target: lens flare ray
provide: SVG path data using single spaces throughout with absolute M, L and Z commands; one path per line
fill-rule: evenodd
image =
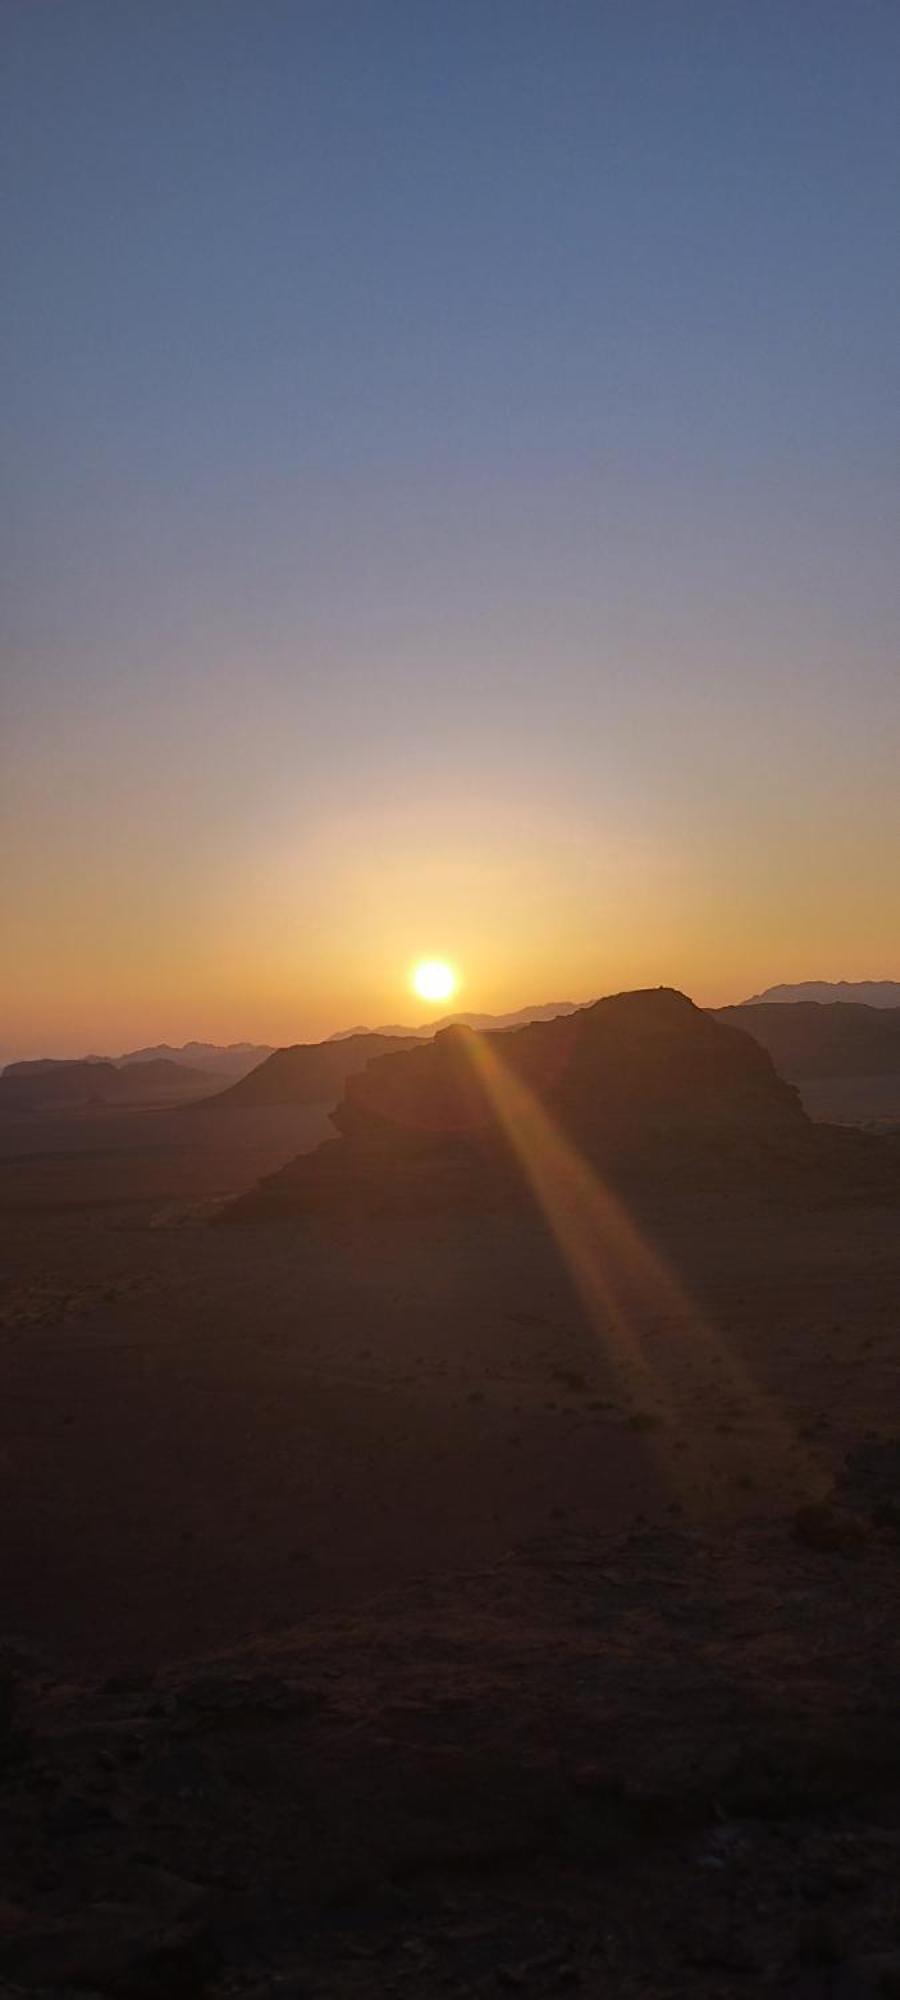
M 673 1440 L 670 1482 L 685 1488 L 689 1475 L 675 1462 L 674 1443 L 690 1448 L 691 1426 L 678 1411 L 676 1394 L 665 1379 L 679 1367 L 717 1393 L 725 1386 L 740 1404 L 758 1439 L 729 1437 L 726 1469 L 732 1477 L 741 1459 L 749 1469 L 757 1458 L 768 1462 L 768 1480 L 818 1499 L 829 1484 L 824 1473 L 744 1363 L 715 1330 L 655 1249 L 650 1246 L 623 1204 L 594 1167 L 565 1136 L 542 1102 L 498 1054 L 488 1036 L 470 1035 L 465 1043 L 487 1099 L 548 1225 L 595 1336 L 601 1339 L 625 1389 L 653 1402 Z M 648 1357 L 636 1324 L 639 1308 L 667 1321 L 667 1368 Z

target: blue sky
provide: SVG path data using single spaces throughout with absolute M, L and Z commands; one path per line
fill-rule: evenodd
M 410 955 L 438 948 L 458 958 L 471 1006 L 589 993 L 660 977 L 723 1000 L 779 977 L 897 974 L 900 308 L 900 14 L 894 5 L 630 4 L 256 0 L 7 0 L 2 23 L 3 264 L 11 279 L 4 323 L 3 920 L 14 946 L 10 1046 L 229 1032 L 290 1039 L 400 1007 Z

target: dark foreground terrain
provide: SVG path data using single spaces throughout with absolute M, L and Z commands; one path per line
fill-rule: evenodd
M 646 1264 L 630 1262 L 590 1310 L 533 1210 L 357 1220 L 342 1216 L 210 1226 L 221 1204 L 320 1139 L 324 1110 L 224 1116 L 88 1114 L 5 1128 L 0 1166 L 0 1603 L 0 1995 L 13 1996 L 324 1996 L 548 1994 L 726 1996 L 758 1992 L 857 2000 L 900 1991 L 900 1728 L 896 1699 L 900 1618 L 900 1242 L 896 1202 L 870 1188 L 745 1189 L 671 1187 L 637 1216 Z

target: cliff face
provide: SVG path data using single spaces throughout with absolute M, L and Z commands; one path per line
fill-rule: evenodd
M 340 1096 L 348 1079 L 374 1057 L 413 1046 L 413 1038 L 406 1040 L 363 1032 L 334 1041 L 286 1047 L 275 1051 L 256 1068 L 230 1087 L 204 1102 L 203 1111 L 281 1104 L 309 1105 L 335 1103 Z
M 513 1033 L 479 1035 L 457 1026 L 405 1051 L 384 1055 L 347 1079 L 344 1097 L 332 1115 L 340 1137 L 283 1169 L 238 1207 L 245 1214 L 337 1206 L 405 1210 L 463 1203 L 484 1207 L 513 1198 L 561 1144 L 612 1175 L 716 1175 L 736 1168 L 764 1171 L 767 1156 L 802 1156 L 816 1140 L 794 1089 L 778 1077 L 768 1056 L 751 1037 L 714 1021 L 677 991 L 662 989 L 616 996 L 556 1021 L 535 1023 Z

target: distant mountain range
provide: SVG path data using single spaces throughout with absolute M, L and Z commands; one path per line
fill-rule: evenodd
M 752 1035 L 769 1053 L 780 1075 L 794 1082 L 837 1077 L 886 1077 L 900 1073 L 900 1008 L 839 1002 L 823 1003 L 809 1000 L 760 1002 L 714 1010 L 714 1019 Z
M 139 1049 L 115 1056 L 91 1053 L 81 1058 L 67 1059 L 43 1058 L 25 1062 L 13 1061 L 0 1071 L 0 1077 L 29 1074 L 35 1076 L 41 1071 L 49 1072 L 80 1065 L 95 1067 L 100 1064 L 115 1069 L 141 1067 L 160 1062 L 200 1075 L 203 1082 L 211 1075 L 223 1083 L 244 1075 L 272 1053 L 271 1046 L 240 1042 L 224 1046 L 192 1040 L 178 1048 L 165 1044 Z
M 775 985 L 741 1003 L 746 1006 L 770 1003 L 783 1005 L 800 1002 L 814 1002 L 826 1004 L 839 1002 L 858 1003 L 874 1008 L 900 1008 L 900 981 L 885 981 L 838 982 L 816 981 Z
M 162 1058 L 120 1066 L 108 1059 L 88 1058 L 70 1061 L 46 1059 L 9 1064 L 0 1077 L 0 1111 L 15 1112 L 113 1106 L 148 1107 L 180 1105 L 209 1093 L 221 1080 L 207 1071 Z
M 103 1064 L 119 1069 L 161 1061 L 197 1072 L 205 1072 L 225 1084 L 235 1081 L 260 1067 L 269 1057 L 292 1052 L 246 1041 L 222 1045 L 199 1041 L 191 1041 L 179 1046 L 164 1044 L 148 1046 L 112 1056 L 93 1052 L 79 1059 L 42 1058 L 28 1063 L 12 1062 L 0 1070 L 0 1076 L 59 1068 L 63 1060 L 92 1065 Z M 393 1040 L 428 1039 L 442 1028 L 458 1022 L 479 1029 L 511 1029 L 534 1020 L 550 1018 L 575 1011 L 574 1003 L 561 1002 L 524 1008 L 505 1015 L 460 1013 L 420 1026 L 383 1026 L 372 1030 L 361 1025 L 332 1035 L 327 1041 L 338 1042 L 372 1035 Z M 292 1045 L 296 1048 L 320 1047 L 327 1044 Z
M 459 1025 L 480 1031 L 505 1032 L 585 1012 L 583 1004 L 562 1001 L 524 1007 L 506 1014 L 459 1012 L 419 1026 L 395 1025 L 338 1032 L 324 1042 L 278 1048 L 243 1041 L 224 1046 L 194 1040 L 178 1047 L 162 1044 L 111 1057 L 91 1056 L 73 1061 L 42 1060 L 10 1063 L 0 1075 L 0 1109 L 90 1104 L 185 1104 L 228 1109 L 254 1105 L 336 1103 L 349 1078 L 360 1073 L 373 1058 L 428 1042 L 447 1027 Z M 900 980 L 870 982 L 809 982 L 779 985 L 740 1005 L 708 1010 L 713 1019 L 751 1035 L 768 1053 L 781 1076 L 797 1084 L 833 1079 L 900 1077 Z
M 224 1046 L 195 1041 L 191 1041 L 179 1047 L 161 1045 L 136 1050 L 110 1059 L 119 1067 L 161 1059 L 197 1070 L 213 1071 L 217 1076 L 234 1078 L 245 1074 L 272 1053 L 271 1045 L 259 1045 L 248 1042 L 239 1042 Z
M 524 1007 L 514 1012 L 496 1015 L 485 1013 L 461 1012 L 450 1014 L 418 1027 L 393 1024 L 381 1026 L 374 1030 L 360 1025 L 349 1030 L 336 1032 L 328 1039 L 335 1041 L 372 1034 L 407 1040 L 427 1040 L 451 1025 L 462 1025 L 481 1031 L 501 1031 L 570 1014 L 590 1003 L 573 1003 L 565 1001 Z

